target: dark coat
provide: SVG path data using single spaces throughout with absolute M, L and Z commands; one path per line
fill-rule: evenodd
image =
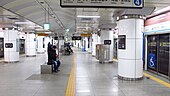
M 56 50 L 52 49 L 50 50 L 48 50 L 48 59 L 49 61 L 53 60 L 56 61 L 56 57 L 57 53 L 56 55 Z

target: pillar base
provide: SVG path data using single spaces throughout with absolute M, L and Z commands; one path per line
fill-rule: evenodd
M 36 57 L 36 55 L 26 55 L 26 57 Z
M 100 61 L 98 62 L 103 64 L 106 63 L 113 63 L 113 61 Z
M 44 54 L 46 52 L 37 52 L 37 54 Z
M 92 54 L 92 52 L 88 52 L 88 54 Z
M 97 57 L 94 55 L 92 55 L 92 57 Z
M 131 78 L 123 77 L 118 75 L 118 78 L 122 80 L 131 81 L 136 81 L 144 79 L 143 78 L 143 76 L 139 78 Z
M 4 63 L 18 63 L 20 61 L 4 61 Z

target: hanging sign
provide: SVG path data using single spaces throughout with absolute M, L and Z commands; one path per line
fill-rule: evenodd
M 72 40 L 81 40 L 81 36 L 74 36 L 73 35 Z
M 44 23 L 44 30 L 49 30 L 51 26 L 49 23 Z
M 85 37 L 92 36 L 92 34 L 80 34 L 80 35 Z
M 5 43 L 5 48 L 13 48 L 13 43 Z
M 104 40 L 104 45 L 111 45 L 111 40 Z
M 144 0 L 60 0 L 60 6 L 63 7 L 89 7 L 104 8 L 108 8 L 106 7 L 111 8 L 142 8 L 144 4 Z
M 49 36 L 49 34 L 42 33 L 38 33 L 38 36 Z
M 64 36 L 59 36 L 59 40 L 64 40 Z M 56 36 L 55 35 L 54 40 L 58 40 L 58 36 Z

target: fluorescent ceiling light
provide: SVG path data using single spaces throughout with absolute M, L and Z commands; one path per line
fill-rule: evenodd
M 124 18 L 128 18 L 128 16 L 124 16 Z
M 15 24 L 22 24 L 20 25 L 25 24 L 35 24 L 31 22 L 15 22 Z
M 83 15 L 79 15 L 76 17 L 83 18 L 100 18 L 100 16 L 87 16 Z
M 70 30 L 71 29 L 66 29 L 66 32 L 69 32 Z
M 53 32 L 43 32 L 46 34 L 51 34 Z

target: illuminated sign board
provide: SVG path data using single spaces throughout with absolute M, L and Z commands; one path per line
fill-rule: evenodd
M 85 37 L 92 36 L 92 34 L 80 34 L 80 35 Z
M 111 45 L 111 40 L 104 40 L 104 45 Z
M 63 7 L 89 7 L 104 8 L 142 8 L 144 4 L 144 0 L 60 0 L 60 6 Z
M 72 40 L 81 40 L 81 36 L 74 36 L 73 35 Z
M 44 30 L 49 30 L 51 26 L 50 25 L 49 23 L 44 23 Z
M 5 48 L 13 48 L 13 43 L 5 43 Z

